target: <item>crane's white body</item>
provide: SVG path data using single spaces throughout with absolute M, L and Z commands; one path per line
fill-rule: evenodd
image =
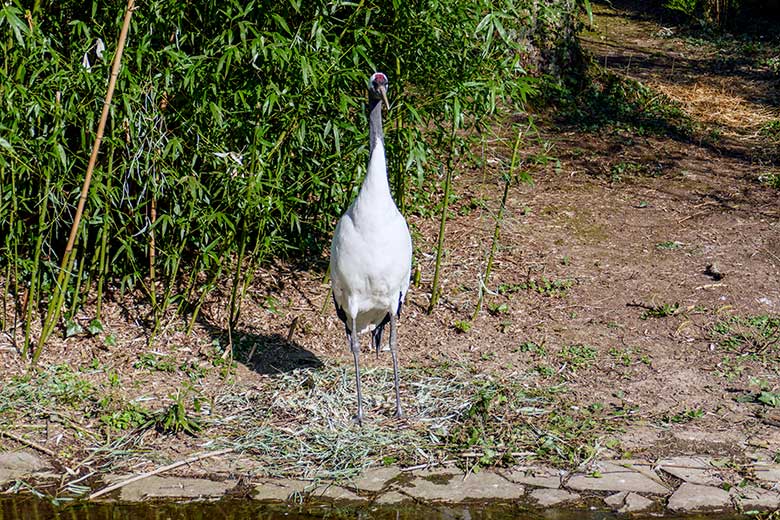
M 386 171 L 385 153 L 382 142 L 378 141 L 374 148 L 369 164 L 368 171 L 358 196 L 338 222 L 332 242 L 330 263 L 333 294 L 336 305 L 345 312 L 347 328 L 360 334 L 381 323 L 388 314 L 396 314 L 409 288 L 412 252 L 412 245 L 407 223 L 397 208 L 391 196 Z

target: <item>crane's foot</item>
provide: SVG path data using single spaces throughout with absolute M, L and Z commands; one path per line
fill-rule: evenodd
M 363 419 L 362 414 L 358 414 L 353 417 L 352 422 L 357 425 L 361 427 L 362 427 L 363 423 Z
M 403 418 L 404 416 L 404 414 L 401 408 L 399 407 L 395 409 L 397 410 L 396 411 L 394 415 L 395 418 Z

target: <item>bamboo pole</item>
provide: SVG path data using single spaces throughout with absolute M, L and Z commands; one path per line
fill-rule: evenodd
M 235 451 L 235 448 L 227 448 L 216 451 L 199 454 L 163 467 L 160 467 L 150 472 L 138 474 L 125 480 L 108 486 L 89 495 L 88 500 L 92 500 L 114 490 L 119 489 L 129 484 L 176 468 L 181 466 L 190 464 L 205 459 L 223 455 Z
M 478 292 L 478 299 L 476 307 L 471 320 L 475 320 L 481 311 L 485 295 L 489 281 L 500 236 L 501 227 L 505 212 L 509 189 L 517 166 L 519 155 L 519 149 L 523 132 L 519 129 L 514 146 L 509 172 L 504 179 L 504 187 L 498 213 L 496 218 L 492 240 L 484 275 L 480 278 Z
M 89 188 L 96 163 L 106 124 L 117 79 L 134 6 L 135 0 L 128 0 L 127 6 L 114 58 L 107 91 L 97 131 L 80 196 L 66 248 L 63 255 L 61 267 L 51 305 L 47 313 L 47 318 L 37 347 L 33 357 L 34 364 L 37 360 L 45 343 L 59 319 L 61 310 L 63 296 L 66 288 L 65 275 L 72 267 L 72 254 L 85 204 L 89 193 Z
M 74 245 L 83 211 L 87 199 L 91 181 L 105 129 L 112 99 L 121 65 L 121 61 L 131 18 L 134 7 L 134 0 L 129 0 L 117 46 L 117 51 L 114 59 L 106 96 L 104 103 L 95 141 L 93 146 L 73 224 L 65 251 L 65 258 L 69 255 Z

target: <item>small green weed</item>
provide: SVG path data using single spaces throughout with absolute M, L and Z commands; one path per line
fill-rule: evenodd
M 724 355 L 718 365 L 717 374 L 725 378 L 730 381 L 738 380 L 742 375 L 746 367 L 743 363 L 729 355 Z
M 146 409 L 138 406 L 130 402 L 123 408 L 100 415 L 99 420 L 107 427 L 119 430 L 126 430 L 140 427 L 148 423 L 151 413 Z
M 778 360 L 780 345 L 780 315 L 757 315 L 745 317 L 735 316 L 718 322 L 713 326 L 711 334 L 718 341 L 719 345 L 730 351 L 738 353 L 743 356 L 747 355 L 769 357 L 774 360 Z
M 278 315 L 280 312 L 280 303 L 277 297 L 269 295 L 265 299 L 264 307 L 266 311 L 274 315 Z
M 776 510 L 772 511 L 750 511 L 750 517 L 754 520 L 780 520 L 780 510 Z M 776 463 L 780 462 L 780 452 L 775 458 Z
M 772 72 L 776 75 L 780 75 L 780 55 L 771 57 L 761 60 L 760 64 L 768 68 Z
M 185 398 L 182 392 L 180 391 L 170 398 L 174 401 L 171 405 L 156 413 L 150 419 L 149 423 L 154 425 L 159 432 L 169 434 L 176 434 L 182 432 L 195 436 L 202 428 L 200 422 L 192 416 L 185 406 Z M 196 397 L 193 401 L 193 407 L 197 413 L 200 406 L 199 400 Z
M 780 140 L 780 120 L 774 120 L 766 122 L 762 125 L 759 131 L 760 135 L 767 137 L 772 140 Z
M 671 304 L 667 303 L 649 307 L 640 315 L 640 319 L 645 320 L 652 318 L 662 318 L 672 316 L 678 313 L 680 307 L 678 303 Z
M 54 367 L 54 377 L 49 380 L 47 387 L 42 390 L 53 397 L 56 402 L 67 405 L 76 407 L 91 397 L 94 391 L 92 384 L 87 381 L 80 378 L 77 373 L 73 371 L 69 365 L 62 364 Z
M 541 357 L 546 356 L 547 352 L 544 347 L 533 342 L 526 342 L 519 345 L 516 350 L 520 352 L 529 353 L 536 355 Z
M 189 362 L 184 362 L 179 365 L 179 370 L 188 376 L 191 381 L 195 382 L 205 377 L 208 373 L 208 369 L 195 361 L 191 361 Z
M 563 346 L 560 356 L 565 363 L 569 366 L 572 372 L 573 372 L 580 368 L 588 368 L 595 360 L 597 356 L 597 350 L 593 347 L 581 344 Z
M 457 213 L 461 216 L 466 216 L 470 214 L 475 210 L 480 209 L 487 209 L 487 202 L 483 198 L 473 197 L 467 202 L 461 205 Z
M 469 331 L 471 329 L 472 325 L 470 321 L 466 320 L 457 320 L 453 325 L 456 331 L 460 333 L 465 333 Z
M 487 307 L 490 314 L 495 315 L 505 314 L 509 312 L 509 306 L 505 303 L 488 303 Z
M 678 241 L 665 241 L 655 245 L 656 249 L 663 250 L 676 250 L 682 248 L 684 244 Z
M 758 402 L 774 408 L 780 407 L 780 393 L 771 392 L 767 391 L 761 391 L 757 398 Z
M 539 364 L 534 366 L 534 371 L 542 377 L 548 378 L 554 376 L 556 372 L 553 368 L 548 365 L 543 364 Z
M 630 366 L 639 363 L 650 365 L 651 363 L 650 359 L 647 355 L 642 353 L 640 349 L 636 349 L 628 347 L 620 349 L 616 347 L 612 347 L 608 352 L 610 356 L 614 358 L 615 362 L 624 366 Z
M 83 334 L 84 330 L 82 326 L 77 322 L 73 320 L 67 320 L 65 323 L 65 337 L 68 338 L 82 334 Z
M 562 279 L 552 280 L 543 276 L 539 279 L 531 279 L 526 282 L 518 284 L 503 284 L 499 285 L 498 290 L 499 294 L 510 294 L 524 290 L 531 291 L 547 297 L 564 297 L 572 286 L 575 285 L 575 280 L 569 279 Z
M 95 336 L 100 334 L 105 331 L 104 327 L 101 321 L 97 319 L 92 319 L 88 325 L 87 330 L 91 336 Z
M 759 176 L 759 182 L 766 186 L 777 189 L 780 189 L 780 173 L 772 172 L 768 172 Z
M 153 352 L 139 354 L 138 359 L 133 365 L 134 368 L 139 369 L 147 368 L 152 370 L 164 372 L 175 372 L 177 368 L 175 359 L 171 356 L 161 354 Z
M 641 176 L 648 177 L 655 177 L 660 176 L 663 172 L 662 166 L 658 163 L 651 164 L 621 161 L 610 166 L 609 176 L 611 181 L 616 183 L 622 181 L 624 177 L 637 177 Z
M 672 415 L 664 415 L 661 420 L 666 423 L 670 423 L 679 424 L 686 423 L 699 418 L 703 417 L 704 413 L 702 409 L 697 408 L 695 409 L 688 409 L 676 414 Z
M 113 371 L 112 371 L 107 374 L 109 386 L 112 388 L 118 388 L 121 384 L 121 380 L 117 372 Z
M 496 352 L 494 351 L 488 351 L 480 354 L 480 360 L 483 361 L 491 361 L 495 359 L 496 359 Z

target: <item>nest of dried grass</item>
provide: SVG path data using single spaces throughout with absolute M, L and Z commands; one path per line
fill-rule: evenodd
M 653 87 L 681 105 L 692 116 L 706 126 L 716 126 L 722 129 L 723 135 L 734 137 L 756 137 L 761 129 L 772 122 L 780 119 L 780 110 L 760 103 L 745 97 L 743 88 L 738 92 L 726 84 L 710 84 L 702 82 L 697 82 L 693 84 L 677 83 L 654 83 Z

